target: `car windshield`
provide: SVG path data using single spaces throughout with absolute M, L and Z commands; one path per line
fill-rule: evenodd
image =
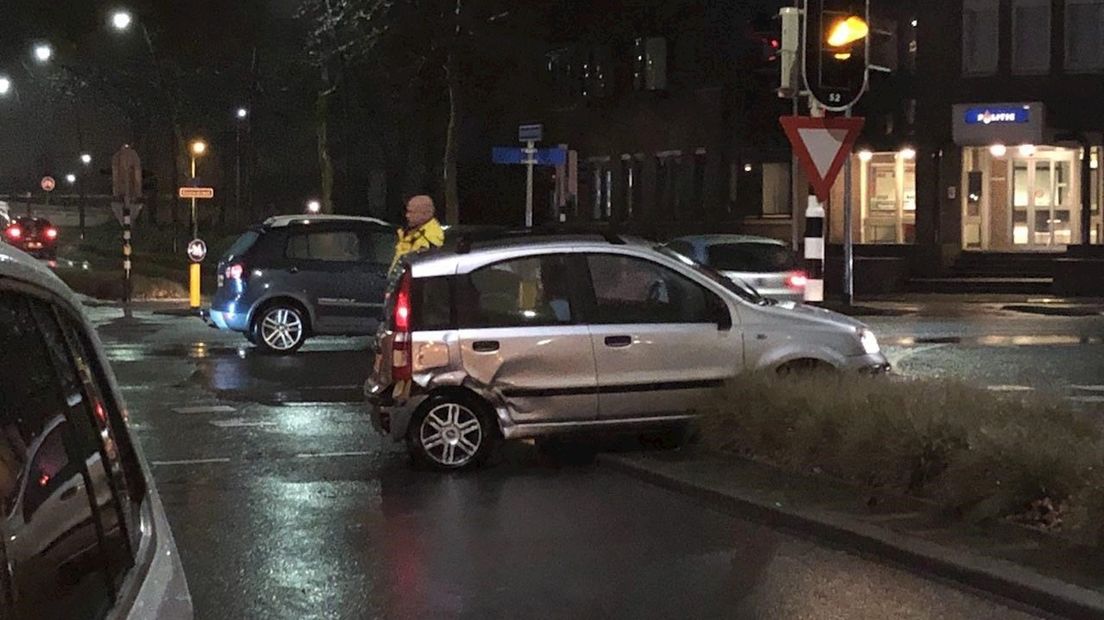
M 692 268 L 700 274 L 708 278 L 744 300 L 757 305 L 771 305 L 773 302 L 759 294 L 756 290 L 742 283 L 729 278 L 709 266 L 703 265 L 665 246 L 660 246 L 655 249 L 668 257 L 674 258 Z
M 759 242 L 741 242 L 739 243 L 727 243 L 711 245 L 708 249 L 708 264 L 715 269 L 728 272 L 761 273 L 774 273 L 794 270 L 797 266 L 794 254 L 789 248 L 779 244 Z

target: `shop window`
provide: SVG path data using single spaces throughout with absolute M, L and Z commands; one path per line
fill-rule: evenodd
M 762 216 L 767 217 L 775 217 L 790 216 L 792 211 L 790 196 L 791 187 L 790 166 L 786 163 L 764 163 L 762 167 Z
M 914 162 L 898 153 L 870 153 L 857 157 L 862 182 L 860 196 L 863 222 L 862 227 L 862 242 L 875 244 L 914 243 L 915 237 L 916 187 Z
M 1065 15 L 1065 70 L 1072 72 L 1096 72 L 1104 70 L 1104 0 L 1066 0 Z
M 989 75 L 995 73 L 998 65 L 999 35 L 999 0 L 963 0 L 962 48 L 963 70 L 964 75 Z
M 1046 74 L 1050 68 L 1051 28 L 1051 0 L 1014 0 L 1012 6 L 1012 72 L 1018 74 Z

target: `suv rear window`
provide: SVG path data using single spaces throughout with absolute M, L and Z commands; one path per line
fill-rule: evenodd
M 748 242 L 713 245 L 708 248 L 708 265 L 718 271 L 727 271 L 761 273 L 769 273 L 792 270 L 797 267 L 795 256 L 789 248 L 778 244 Z
M 246 253 L 255 243 L 260 236 L 259 232 L 251 230 L 242 234 L 230 247 L 226 253 L 226 257 L 240 257 Z

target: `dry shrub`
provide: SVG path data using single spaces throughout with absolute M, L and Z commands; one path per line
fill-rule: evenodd
M 823 373 L 796 377 L 756 374 L 742 376 L 727 386 L 703 421 L 703 439 L 711 449 L 760 459 L 803 471 L 817 470 L 858 484 L 935 499 L 950 511 L 973 521 L 1037 514 L 1047 526 L 1083 540 L 1098 541 L 1104 511 L 1104 428 L 1060 403 L 1043 397 L 1010 397 L 951 381 L 903 381 Z

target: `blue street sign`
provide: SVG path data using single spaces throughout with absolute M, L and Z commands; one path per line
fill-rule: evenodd
M 521 142 L 540 142 L 543 138 L 543 124 L 525 124 L 519 126 L 518 133 L 520 143 Z
M 493 147 L 492 152 L 492 161 L 496 164 L 519 165 L 528 163 L 524 147 Z M 533 164 L 539 166 L 559 166 L 566 165 L 567 159 L 567 150 L 562 148 L 547 148 L 543 149 L 536 149 L 533 160 Z

